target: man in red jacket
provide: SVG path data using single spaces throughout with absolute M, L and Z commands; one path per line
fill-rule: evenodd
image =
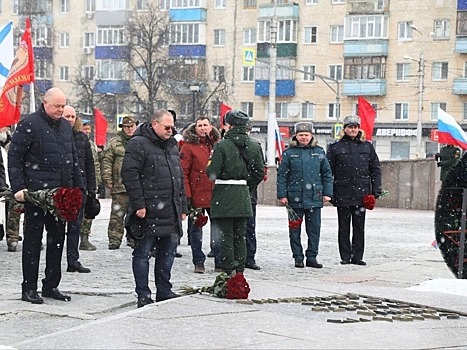
M 213 148 L 214 144 L 220 140 L 220 133 L 211 123 L 208 117 L 199 117 L 194 124 L 190 125 L 183 133 L 184 142 L 181 148 L 180 153 L 181 163 L 184 175 L 185 191 L 189 206 L 196 209 L 200 208 L 210 214 L 210 204 L 212 195 L 213 185 L 206 173 L 206 167 Z M 202 250 L 202 229 L 194 221 L 190 233 L 190 245 L 192 250 L 194 269 L 194 273 L 205 273 L 205 268 L 204 264 L 206 257 Z M 219 235 L 218 228 L 214 226 L 211 221 L 211 244 L 214 255 L 215 265 L 215 270 L 221 271 L 221 264 L 219 244 Z

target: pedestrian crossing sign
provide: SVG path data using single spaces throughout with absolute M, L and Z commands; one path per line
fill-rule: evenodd
M 341 131 L 343 127 L 343 124 L 341 123 L 336 123 L 334 124 L 333 133 L 334 139 L 339 139 L 341 135 L 340 134 Z
M 243 65 L 254 65 L 255 63 L 255 50 L 253 49 L 243 49 Z

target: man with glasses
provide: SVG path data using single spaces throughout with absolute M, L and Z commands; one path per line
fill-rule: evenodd
M 155 250 L 155 268 L 156 302 L 178 297 L 172 290 L 170 279 L 178 241 L 182 234 L 182 222 L 186 217 L 188 211 L 184 189 L 183 176 L 177 144 L 172 132 L 174 125 L 173 117 L 167 110 L 161 109 L 156 112 L 149 123 L 142 124 L 128 144 L 126 150 L 122 168 L 122 179 L 129 195 L 130 221 L 135 217 L 144 220 L 144 233 L 141 239 L 136 240 L 133 256 L 132 265 L 138 299 L 137 308 L 153 303 L 152 292 L 148 285 L 149 264 L 151 251 Z
M 124 232 L 124 219 L 128 209 L 128 194 L 122 182 L 121 174 L 121 170 L 126 147 L 128 142 L 132 137 L 136 129 L 137 124 L 134 118 L 130 116 L 127 116 L 122 119 L 122 123 L 118 126 L 123 129 L 118 132 L 117 136 L 110 140 L 102 158 L 102 179 L 106 188 L 110 189 L 112 198 L 111 209 L 111 213 L 108 228 L 108 233 L 109 243 L 108 248 L 111 250 L 119 249 L 121 244 Z M 134 242 L 127 236 L 127 245 L 134 247 Z

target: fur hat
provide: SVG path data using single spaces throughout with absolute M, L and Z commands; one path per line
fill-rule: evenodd
M 313 133 L 313 124 L 310 122 L 299 122 L 295 124 L 294 128 L 295 134 L 302 132 L 306 132 Z
M 238 110 L 229 110 L 225 117 L 225 123 L 229 124 L 233 126 L 247 126 L 248 120 L 249 122 L 249 117 L 245 112 Z
M 130 116 L 127 116 L 122 119 L 122 123 L 121 123 L 117 126 L 121 128 L 124 126 L 132 126 L 136 124 L 138 124 L 137 123 L 134 118 Z
M 361 124 L 360 117 L 355 115 L 349 115 L 345 117 L 343 121 L 344 127 L 344 128 L 348 126 L 356 126 L 360 127 Z

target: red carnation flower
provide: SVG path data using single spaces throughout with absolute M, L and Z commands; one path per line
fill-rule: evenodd
M 363 203 L 365 208 L 369 210 L 373 210 L 374 209 L 376 204 L 376 200 L 374 195 L 368 195 L 368 194 L 363 197 Z

